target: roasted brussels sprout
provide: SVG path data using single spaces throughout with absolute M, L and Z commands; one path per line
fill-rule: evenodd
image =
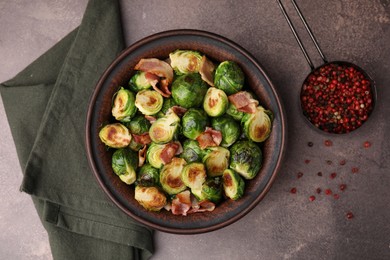
M 146 209 L 152 211 L 158 211 L 160 210 L 167 204 L 167 200 L 166 196 L 159 188 L 155 187 L 150 187 L 136 186 L 135 189 L 135 200 L 136 200 Z
M 189 188 L 198 190 L 202 188 L 202 185 L 205 181 L 207 176 L 205 167 L 203 163 L 201 163 L 193 162 L 186 165 L 184 167 L 181 177 L 184 184 Z
M 232 145 L 233 143 L 237 141 L 240 136 L 241 133 L 240 124 L 231 117 L 232 116 L 226 115 L 222 115 L 224 116 L 212 118 L 212 128 L 221 132 L 222 136 L 222 141 L 220 145 L 224 147 L 228 147 Z
M 213 147 L 210 147 L 206 149 L 205 154 L 202 160 L 206 167 L 207 174 L 211 177 L 220 176 L 223 174 L 224 170 L 228 168 L 229 166 L 229 160 L 230 154 L 229 150 L 223 147 L 217 146 Z
M 142 186 L 147 187 L 154 186 L 158 186 L 159 184 L 159 169 L 153 167 L 153 166 L 149 164 L 145 164 L 139 169 L 138 174 L 136 184 Z
M 135 105 L 142 114 L 147 115 L 152 115 L 156 114 L 161 110 L 163 103 L 163 98 L 161 94 L 160 95 L 157 91 L 151 90 L 144 90 L 137 93 L 135 101 Z
M 185 108 L 190 108 L 202 106 L 201 105 L 204 97 L 207 91 L 208 87 L 207 83 L 202 80 L 199 74 L 186 74 L 180 76 L 173 81 L 172 86 L 172 97 L 177 104 Z
M 112 168 L 115 174 L 118 175 L 121 180 L 127 184 L 131 184 L 135 182 L 136 178 L 136 172 L 138 165 L 138 154 L 131 150 L 126 148 L 122 148 L 115 151 L 112 156 Z
M 149 135 L 152 141 L 156 143 L 166 143 L 172 140 L 173 139 L 180 124 L 180 118 L 172 111 L 174 110 L 169 110 L 164 116 L 156 120 L 151 126 L 149 130 Z
M 169 98 L 165 98 L 163 104 L 161 111 L 164 114 L 166 114 L 169 109 L 176 105 L 177 105 L 173 98 L 171 97 Z
M 132 139 L 132 137 L 127 127 L 122 124 L 118 123 L 112 123 L 114 124 L 109 124 L 103 127 L 99 132 L 99 137 L 103 143 L 112 148 L 122 148 L 127 147 L 130 143 Z
M 186 112 L 182 118 L 182 134 L 186 137 L 190 139 L 194 140 L 204 131 L 206 127 L 209 123 L 208 117 L 204 110 L 192 108 Z
M 160 168 L 163 166 L 163 162 L 160 156 L 161 154 L 161 153 L 165 147 L 165 144 L 160 144 L 152 143 L 148 148 L 147 152 L 146 153 L 146 158 L 150 165 L 154 167 L 159 169 Z
M 213 117 L 217 117 L 222 115 L 226 112 L 229 102 L 228 103 L 228 98 L 224 91 L 221 90 L 214 87 L 210 87 L 207 91 L 206 95 L 205 95 L 203 103 L 203 107 L 205 111 L 209 116 Z
M 129 82 L 129 89 L 135 92 L 137 92 L 148 89 L 152 87 L 149 80 L 145 77 L 146 72 L 141 71 L 137 71 L 132 77 Z
M 266 140 L 269 136 L 271 132 L 272 124 L 272 120 L 273 116 L 271 111 L 267 110 L 260 106 L 259 105 L 256 109 L 255 113 L 249 114 L 244 115 L 241 121 L 245 135 L 251 140 L 255 142 L 262 142 Z
M 231 169 L 226 169 L 224 172 L 222 177 L 223 181 L 223 187 L 225 195 L 229 198 L 233 200 L 236 200 L 242 197 L 244 193 L 245 186 L 245 182 L 240 175 L 233 170 Z
M 177 50 L 169 54 L 170 62 L 171 67 L 173 68 L 176 74 L 181 75 L 179 74 L 197 73 L 199 70 L 200 65 L 202 60 L 202 56 L 199 52 L 190 50 Z
M 134 93 L 122 87 L 116 92 L 112 108 L 112 114 L 115 118 L 116 120 L 124 122 L 129 122 L 133 116 L 134 116 L 137 111 L 137 109 L 134 102 L 135 102 L 135 98 Z
M 238 64 L 232 61 L 225 61 L 220 63 L 216 69 L 214 79 L 214 86 L 222 90 L 228 95 L 236 93 L 242 89 L 244 84 L 245 77 L 243 71 L 238 65 Z
M 260 169 L 262 165 L 262 152 L 259 146 L 253 142 L 248 140 L 241 140 L 232 145 L 230 149 L 230 163 L 229 167 L 234 170 L 246 179 L 252 179 L 256 176 Z
M 226 111 L 226 115 L 227 114 L 234 118 L 235 120 L 240 121 L 241 121 L 242 117 L 244 116 L 244 112 L 240 111 L 236 108 L 236 106 L 231 103 L 230 102 Z
M 201 195 L 201 200 L 208 200 L 215 203 L 219 203 L 222 198 L 222 193 L 223 195 L 222 188 L 222 184 L 220 178 L 208 178 L 202 186 Z
M 146 119 L 145 116 L 141 115 L 137 115 L 129 122 L 126 125 L 129 129 L 132 134 L 140 135 L 145 133 L 148 132 L 151 125 L 149 121 L 149 120 Z
M 202 161 L 203 153 L 202 149 L 199 146 L 199 145 L 198 141 L 194 140 L 186 139 L 183 144 L 183 151 L 181 155 L 182 158 L 186 160 L 187 163 L 194 162 L 200 162 Z
M 161 169 L 160 176 L 160 181 L 161 185 L 165 192 L 166 192 L 171 195 L 173 195 L 179 193 L 187 188 L 185 184 L 183 182 L 181 178 L 181 176 L 184 166 L 186 163 L 184 159 L 174 157 L 171 162 L 167 164 Z

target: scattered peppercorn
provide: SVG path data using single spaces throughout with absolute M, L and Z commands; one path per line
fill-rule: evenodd
M 330 140 L 325 140 L 324 143 L 325 146 L 329 147 L 333 145 L 333 142 Z
M 333 195 L 334 199 L 337 199 L 335 200 L 339 199 L 340 196 L 338 194 L 335 194 Z
M 294 186 L 294 188 L 291 188 L 290 193 L 294 194 L 298 191 L 297 190 Z
M 338 173 L 334 172 L 330 174 L 330 178 L 333 179 L 338 175 L 336 174 Z
M 303 173 L 302 172 L 298 172 L 297 177 L 297 178 L 301 178 L 303 175 Z
M 322 190 L 320 189 L 322 188 L 317 188 L 316 190 L 317 194 L 320 194 Z
M 346 215 L 347 220 L 348 219 L 352 219 L 354 216 L 352 212 L 347 212 Z
M 371 143 L 369 141 L 365 141 L 363 144 L 364 148 L 368 148 L 371 147 Z
M 317 198 L 316 197 L 312 195 L 312 196 L 309 197 L 310 202 L 311 201 L 313 201 Z
M 359 168 L 355 167 L 354 166 L 351 170 L 352 173 L 358 173 L 359 172 Z
M 341 165 L 345 165 L 346 164 L 346 160 L 342 160 L 338 163 Z
M 322 172 L 318 172 L 317 174 L 318 176 L 322 176 Z
M 312 142 L 308 142 L 308 146 L 311 147 L 313 147 L 314 143 Z
M 305 164 L 309 164 L 310 162 L 311 161 L 307 159 L 303 162 L 305 162 Z
M 331 195 L 332 193 L 331 189 L 326 189 L 325 192 L 326 195 Z
M 347 187 L 346 184 L 340 184 L 339 188 L 340 188 L 341 191 L 344 191 L 346 188 Z

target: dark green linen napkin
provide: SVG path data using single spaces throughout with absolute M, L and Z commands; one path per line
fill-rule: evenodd
M 139 224 L 119 210 L 108 198 L 98 185 L 88 165 L 84 143 L 85 123 L 88 103 L 97 81 L 104 70 L 125 46 L 122 33 L 119 2 L 111 0 L 89 0 L 81 25 L 12 79 L 1 84 L 0 89 L 5 109 L 17 151 L 19 160 L 24 174 L 21 190 L 31 195 L 42 222 L 48 233 L 52 252 L 54 259 L 149 259 L 153 252 L 152 230 Z

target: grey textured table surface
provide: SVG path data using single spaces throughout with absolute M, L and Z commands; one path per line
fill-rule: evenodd
M 298 103 L 300 85 L 310 70 L 277 5 L 275 0 L 247 1 L 174 1 L 122 1 L 123 24 L 128 45 L 148 35 L 169 29 L 188 28 L 205 30 L 220 34 L 236 42 L 253 54 L 269 74 L 280 94 L 286 109 L 289 129 L 287 153 L 281 170 L 276 181 L 265 199 L 252 211 L 242 219 L 231 225 L 215 232 L 186 236 L 157 232 L 155 237 L 156 247 L 155 259 L 390 259 L 390 142 L 388 136 L 390 129 L 389 117 L 390 111 L 390 0 L 302 0 L 298 2 L 329 60 L 344 60 L 356 63 L 367 70 L 375 80 L 378 88 L 378 103 L 370 119 L 361 129 L 348 135 L 334 136 L 324 135 L 310 128 L 300 114 Z M 80 23 L 87 1 L 57 0 L 30 1 L 26 0 L 9 1 L 1 0 L 0 8 L 0 82 L 10 78 L 44 52 Z M 0 101 L 0 198 L 0 259 L 51 259 L 50 249 L 45 231 L 40 223 L 29 196 L 18 191 L 22 176 L 2 102 Z M 312 56 L 317 57 L 289 1 L 285 1 L 287 10 L 292 16 Z M 323 189 L 329 188 L 340 195 L 339 199 L 314 192 L 319 187 Z M 333 141 L 333 147 L 326 147 L 322 144 L 327 138 Z M 350 210 L 355 217 L 348 221 L 345 216 Z M 351 174 L 351 167 L 359 167 L 359 173 Z M 363 143 L 368 140 L 373 145 L 369 148 L 364 148 Z M 344 183 L 348 188 L 343 192 L 337 187 Z M 339 173 L 335 179 L 328 178 L 331 172 Z M 293 186 L 299 191 L 294 195 L 289 192 Z M 316 195 L 316 201 L 309 202 L 309 195 Z M 304 173 L 303 178 L 297 178 L 298 171 Z M 346 165 L 339 165 L 339 160 L 346 160 Z M 320 65 L 320 59 L 314 58 L 315 64 Z M 313 148 L 306 145 L 310 141 L 314 143 Z M 316 176 L 319 171 L 324 172 L 322 177 Z

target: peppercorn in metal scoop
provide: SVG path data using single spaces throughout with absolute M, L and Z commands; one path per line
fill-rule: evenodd
M 311 69 L 311 73 L 306 78 L 302 86 L 300 97 L 302 111 L 306 118 L 317 128 L 326 132 L 339 134 L 350 132 L 358 128 L 365 123 L 373 110 L 376 98 L 376 91 L 374 82 L 368 74 L 362 69 L 353 63 L 342 61 L 338 61 L 328 62 L 319 46 L 317 41 L 295 1 L 291 1 L 324 63 L 316 68 L 313 64 L 285 9 L 280 0 L 277 0 L 280 8 Z

